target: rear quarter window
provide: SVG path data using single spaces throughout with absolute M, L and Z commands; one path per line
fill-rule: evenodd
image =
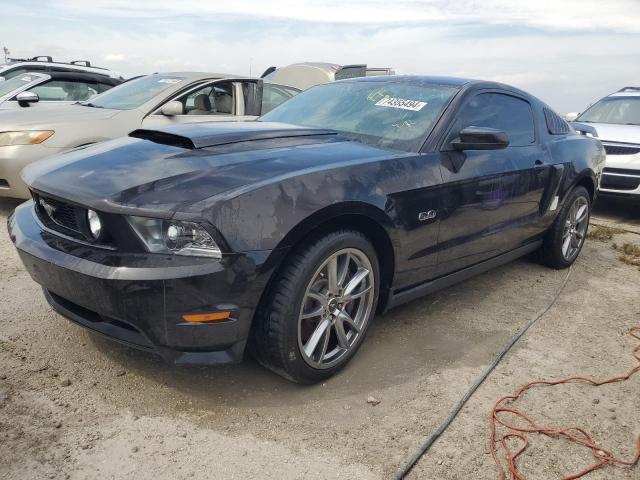
M 548 132 L 552 135 L 565 135 L 571 133 L 571 128 L 568 123 L 552 110 L 545 106 L 543 110 L 545 119 Z

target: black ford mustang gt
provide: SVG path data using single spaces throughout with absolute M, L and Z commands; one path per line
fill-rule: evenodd
M 25 266 L 55 310 L 76 323 L 130 345 L 158 353 L 168 362 L 212 364 L 240 361 L 247 346 L 262 364 L 292 380 L 311 383 L 330 376 L 349 361 L 361 344 L 375 313 L 537 250 L 542 261 L 553 268 L 569 267 L 578 256 L 584 241 L 605 153 L 598 140 L 578 134 L 541 101 L 515 88 L 495 83 L 431 77 L 370 77 L 318 86 L 298 95 L 255 122 L 184 125 L 155 131 L 138 130 L 128 137 L 75 150 L 29 167 L 23 174 L 34 200 L 18 207 L 9 221 L 9 232 Z

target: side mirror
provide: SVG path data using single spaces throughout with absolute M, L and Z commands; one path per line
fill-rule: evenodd
M 452 142 L 453 148 L 458 151 L 473 150 L 494 150 L 505 149 L 509 144 L 509 140 L 506 133 L 496 129 L 484 127 L 475 127 L 471 126 L 461 130 L 457 139 Z
M 25 107 L 32 103 L 36 103 L 40 101 L 38 94 L 32 92 L 26 91 L 20 93 L 16 96 L 16 100 L 17 100 L 20 106 Z
M 181 115 L 184 113 L 184 109 L 183 104 L 179 101 L 174 100 L 166 103 L 161 107 L 160 111 L 163 115 L 168 116 L 172 116 Z
M 576 120 L 580 114 L 580 112 L 572 112 L 565 115 L 565 120 L 569 122 L 572 122 Z

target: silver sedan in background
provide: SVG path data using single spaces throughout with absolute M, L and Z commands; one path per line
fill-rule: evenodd
M 124 83 L 85 102 L 41 110 L 29 108 L 0 112 L 0 197 L 29 198 L 29 192 L 20 177 L 20 171 L 28 164 L 63 151 L 127 135 L 132 131 L 141 128 L 151 129 L 181 123 L 252 120 L 301 91 L 296 88 L 264 82 L 260 79 L 211 73 L 177 72 L 155 74 L 137 78 Z

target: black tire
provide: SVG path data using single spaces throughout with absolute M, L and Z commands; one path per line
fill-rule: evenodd
M 263 366 L 288 379 L 300 383 L 315 383 L 329 378 L 348 363 L 355 354 L 366 336 L 366 332 L 376 310 L 379 288 L 379 265 L 375 250 L 367 238 L 360 232 L 346 229 L 342 229 L 306 240 L 305 244 L 295 249 L 285 261 L 282 269 L 263 300 L 253 326 L 249 343 L 249 348 L 252 354 Z M 325 261 L 342 249 L 357 249 L 367 256 L 372 267 L 374 282 L 373 289 L 373 305 L 362 330 L 352 345 L 336 365 L 321 369 L 312 367 L 303 356 L 298 342 L 300 314 L 307 287 Z
M 570 267 L 575 261 L 579 255 L 586 238 L 591 211 L 591 200 L 588 192 L 583 186 L 576 186 L 569 194 L 553 224 L 546 234 L 543 245 L 540 251 L 540 259 L 543 264 L 551 268 L 558 269 L 564 269 Z M 563 252 L 563 237 L 565 233 L 565 226 L 573 207 L 577 201 L 586 201 L 587 209 L 586 228 L 581 239 L 576 253 L 567 258 Z

